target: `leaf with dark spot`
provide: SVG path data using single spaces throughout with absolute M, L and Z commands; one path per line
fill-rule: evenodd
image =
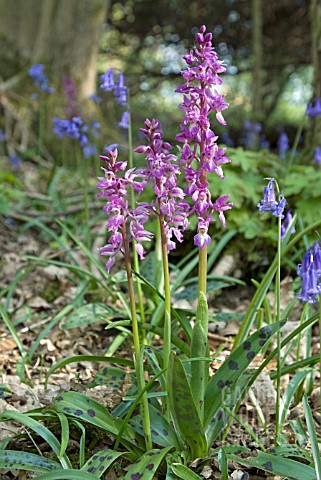
M 127 473 L 124 478 L 124 480 L 133 480 L 142 478 L 144 475 L 144 480 L 152 480 L 155 476 L 158 469 L 161 463 L 166 456 L 166 455 L 173 447 L 170 446 L 161 450 L 154 449 L 141 456 L 139 460 L 134 464 L 130 466 Z
M 250 355 L 250 359 L 247 356 L 249 352 L 244 347 L 244 342 L 237 347 L 230 355 L 227 360 L 223 363 L 209 381 L 205 392 L 204 407 L 204 425 L 207 426 L 220 406 L 223 393 L 226 387 L 222 389 L 222 381 L 226 386 L 228 381 L 231 388 L 242 374 L 246 370 L 253 359 L 259 352 L 262 348 L 259 344 L 260 339 L 268 335 L 270 336 L 279 330 L 281 326 L 279 321 L 268 326 L 268 329 L 265 327 L 253 333 L 245 342 L 251 342 L 251 352 L 254 352 L 254 356 Z M 221 391 L 218 391 L 218 387 L 221 387 Z

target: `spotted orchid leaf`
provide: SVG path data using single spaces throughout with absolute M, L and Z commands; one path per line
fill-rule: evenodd
M 266 472 L 281 476 L 283 478 L 290 478 L 293 480 L 317 480 L 316 472 L 314 468 L 294 460 L 282 457 L 278 455 L 273 455 L 259 451 L 257 458 L 252 456 L 248 458 L 242 458 L 232 454 L 227 454 L 228 458 L 243 465 L 257 468 Z
M 195 403 L 192 394 L 185 370 L 180 360 L 172 353 L 170 360 L 170 364 L 168 372 L 168 393 L 171 411 L 177 428 L 183 440 L 189 447 L 193 459 L 198 458 L 202 458 L 207 456 L 207 447 L 205 435 Z
M 132 465 L 125 476 L 123 480 L 152 480 L 162 461 L 166 456 L 166 455 L 173 447 L 170 446 L 161 450 L 155 449 L 149 451 L 142 456 L 139 461 Z
M 66 454 L 60 455 L 62 451 L 61 445 L 59 441 L 55 436 L 49 429 L 39 422 L 30 417 L 27 413 L 22 413 L 15 411 L 7 410 L 9 411 L 2 412 L 0 416 L 0 421 L 12 420 L 22 424 L 33 431 L 47 442 L 53 450 L 58 458 L 63 468 L 70 468 L 71 464 L 69 459 Z
M 124 454 L 124 452 L 118 452 L 110 449 L 106 449 L 97 452 L 91 457 L 81 469 L 81 471 L 85 471 L 89 473 L 97 475 L 99 477 L 112 465 L 115 460 Z
M 235 384 L 248 367 L 252 361 L 273 334 L 279 330 L 284 323 L 282 322 L 276 322 L 276 323 L 266 326 L 254 332 L 251 336 L 235 349 L 217 371 L 211 378 L 207 386 L 204 399 L 204 427 L 209 424 L 221 406 L 224 397 Z
M 173 428 L 170 424 L 157 408 L 150 404 L 149 405 L 150 418 L 151 428 L 151 434 L 153 442 L 158 445 L 164 447 L 171 446 L 175 447 L 179 449 L 180 447 L 176 434 Z M 129 422 L 133 429 L 142 435 L 143 435 L 142 421 L 140 416 L 138 416 L 133 418 L 131 422 Z
M 213 442 L 223 430 L 227 424 L 230 418 L 229 413 L 223 408 L 227 406 L 229 410 L 233 410 L 242 396 L 252 376 L 252 371 L 245 371 L 240 377 L 234 384 L 234 385 L 226 389 L 220 406 L 211 420 L 205 428 L 205 432 L 207 440 L 208 447 L 212 447 L 211 446 Z
M 36 472 L 45 472 L 49 471 L 62 469 L 61 465 L 57 462 L 45 457 L 31 453 L 24 452 L 20 451 L 10 450 L 0 450 L 0 469 L 20 470 L 24 470 Z
M 114 418 L 107 409 L 95 400 L 83 394 L 76 392 L 66 392 L 57 396 L 53 401 L 53 407 L 57 412 L 61 412 L 68 416 L 71 416 L 96 426 L 97 427 L 107 431 L 111 434 L 117 437 L 118 433 L 122 426 L 122 419 Z M 136 441 L 135 432 L 128 426 L 126 426 L 123 433 L 121 441 L 124 445 L 136 451 L 140 449 Z

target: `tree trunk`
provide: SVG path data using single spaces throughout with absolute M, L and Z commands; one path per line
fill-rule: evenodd
M 78 86 L 80 97 L 85 97 L 95 92 L 96 63 L 99 46 L 99 41 L 110 0 L 0 0 L 0 65 L 4 80 L 35 63 L 43 63 L 52 82 L 58 83 L 64 74 L 69 74 Z
M 251 101 L 252 105 L 252 117 L 253 121 L 257 122 L 262 120 L 263 113 L 262 96 L 262 84 L 263 80 L 262 61 L 263 50 L 262 43 L 262 4 L 261 0 L 252 0 L 252 48 L 251 57 L 252 79 L 252 97 Z M 259 140 L 259 135 L 257 132 L 256 144 L 254 147 L 258 148 Z
M 321 0 L 311 0 L 310 13 L 312 44 L 313 83 L 312 86 L 313 88 L 313 99 L 317 98 L 321 99 Z M 316 147 L 321 147 L 321 115 L 310 118 L 309 127 L 309 131 L 307 137 L 307 143 L 306 147 L 310 155 L 313 156 Z

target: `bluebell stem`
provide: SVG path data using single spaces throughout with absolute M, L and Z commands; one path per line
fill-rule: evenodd
M 277 143 L 278 147 L 279 155 L 280 158 L 284 158 L 286 153 L 289 149 L 289 139 L 286 133 L 284 131 L 280 136 Z
M 276 201 L 275 190 L 275 179 L 270 177 L 268 185 L 264 187 L 264 197 L 261 201 L 257 206 L 261 214 L 265 212 L 269 212 L 276 217 L 283 219 L 284 217 L 283 212 L 285 207 L 287 203 L 283 195 L 281 193 L 279 202 Z
M 320 241 L 317 241 L 308 249 L 303 258 L 302 263 L 298 265 L 298 269 L 297 273 L 302 279 L 302 290 L 300 294 L 295 294 L 301 301 L 305 302 L 314 303 L 317 301 L 317 297 L 321 292 L 321 250 Z

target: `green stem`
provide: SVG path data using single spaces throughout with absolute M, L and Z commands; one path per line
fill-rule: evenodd
M 136 311 L 134 285 L 131 266 L 129 244 L 127 236 L 126 225 L 124 221 L 122 228 L 124 246 L 125 256 L 125 264 L 127 276 L 129 297 L 133 336 L 135 355 L 135 360 L 134 358 L 138 389 L 138 393 L 140 393 L 144 387 L 144 375 L 142 367 L 142 363 L 141 354 L 139 332 Z M 140 410 L 142 418 L 145 441 L 147 451 L 152 450 L 152 444 L 150 422 L 147 394 L 146 392 L 142 397 L 141 409 Z
M 199 258 L 198 285 L 198 297 L 202 291 L 206 297 L 207 271 L 207 246 L 202 247 L 204 248 L 199 248 Z
M 80 158 L 80 162 L 82 167 L 82 172 L 84 184 L 84 203 L 85 225 L 85 243 L 88 249 L 90 249 L 91 243 L 90 225 L 89 210 L 88 191 L 89 193 L 89 179 L 88 162 L 84 157 L 83 154 Z
M 40 97 L 39 110 L 39 123 L 38 144 L 38 152 L 39 156 L 42 156 L 44 152 L 45 136 L 45 131 L 46 113 L 45 92 L 41 91 Z
M 319 295 L 319 331 L 320 347 L 321 345 L 321 295 Z M 319 366 L 320 378 L 321 380 L 321 347 L 320 349 L 320 361 Z M 321 386 L 320 388 L 320 412 L 321 410 Z
M 276 402 L 276 424 L 275 443 L 276 447 L 278 443 L 278 438 L 280 433 L 279 428 L 280 403 L 281 401 L 281 333 L 279 328 L 277 335 L 277 386 L 276 390 L 277 395 Z M 276 284 L 276 309 L 277 307 L 276 315 L 278 323 L 281 319 L 280 295 L 281 271 L 281 219 L 279 216 L 278 221 L 278 233 L 277 256 L 277 261 Z
M 169 366 L 171 350 L 171 307 L 170 284 L 169 270 L 168 259 L 167 244 L 165 228 L 164 217 L 163 213 L 159 213 L 159 220 L 161 241 L 162 257 L 163 264 L 164 286 L 165 308 L 164 324 L 163 353 L 163 368 L 167 370 Z M 165 413 L 168 419 L 169 417 L 169 403 L 168 396 L 166 396 L 165 405 Z
M 128 122 L 129 126 L 128 131 L 128 146 L 129 150 L 128 163 L 129 169 L 133 168 L 133 155 L 132 132 L 131 117 L 129 105 L 129 91 L 128 93 Z M 139 309 L 141 321 L 143 323 L 145 323 L 145 310 L 144 305 L 142 288 L 140 280 L 138 277 L 135 277 L 137 292 Z M 135 246 L 135 242 L 133 239 L 133 250 L 132 248 L 133 256 L 133 260 L 134 270 L 138 273 L 140 272 L 139 265 L 138 255 Z M 135 193 L 133 187 L 130 190 L 130 205 L 133 210 L 136 204 L 135 197 Z M 142 341 L 145 345 L 147 343 L 146 338 L 146 332 L 144 329 L 142 332 Z

